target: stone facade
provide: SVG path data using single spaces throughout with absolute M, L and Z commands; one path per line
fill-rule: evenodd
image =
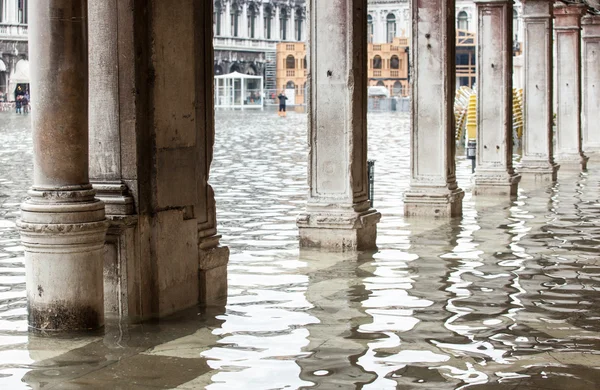
M 14 93 L 17 83 L 27 84 L 29 82 L 28 67 L 28 24 L 29 20 L 28 11 L 28 0 L 21 1 L 17 0 L 2 0 L 0 3 L 0 101 L 2 101 L 3 94 L 7 94 L 7 100 L 11 101 L 14 100 Z

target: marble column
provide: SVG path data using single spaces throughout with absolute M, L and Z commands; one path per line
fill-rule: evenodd
M 411 179 L 410 188 L 405 194 L 405 215 L 414 216 L 454 217 L 462 215 L 462 201 L 464 193 L 456 183 L 454 105 L 455 83 L 455 0 L 434 0 L 426 2 L 413 0 L 411 9 L 413 24 L 411 63 L 412 74 L 411 99 L 411 135 Z
M 309 67 L 310 96 L 308 106 L 309 178 L 309 196 L 306 211 L 299 216 L 300 246 L 305 247 L 320 247 L 338 250 L 362 250 L 376 247 L 376 226 L 381 216 L 377 211 L 371 208 L 368 197 L 367 156 L 367 10 L 367 0 L 336 0 L 326 1 L 310 0 Z
M 513 0 L 475 0 L 478 16 L 477 99 L 477 166 L 474 191 L 475 195 L 503 195 L 516 196 L 520 177 L 513 169 L 512 92 L 512 42 Z
M 600 153 L 600 48 L 600 15 L 586 15 L 582 20 L 583 30 L 582 34 L 583 38 L 582 59 L 583 77 L 582 81 L 583 91 L 582 113 L 583 147 L 585 153 Z
M 586 170 L 588 157 L 584 155 L 582 147 L 581 116 L 581 17 L 587 8 L 584 4 L 576 3 L 567 5 L 562 3 L 556 3 L 554 9 L 557 51 L 556 52 L 557 84 L 556 89 L 557 99 L 556 160 L 561 166 L 561 170 Z
M 553 0 L 523 0 L 523 9 L 524 33 L 524 69 L 525 73 L 524 92 L 524 126 L 522 167 L 520 171 L 523 185 L 541 184 L 556 181 L 559 166 L 554 161 L 553 141 L 554 137 L 553 128 L 553 88 L 554 84 L 553 75 Z
M 90 330 L 102 327 L 104 323 L 103 292 L 103 248 L 107 226 L 104 203 L 94 198 L 95 193 L 88 180 L 88 83 L 87 0 L 33 0 L 30 5 L 30 35 L 32 99 L 36 104 L 33 112 L 34 180 L 29 199 L 23 203 L 19 227 L 25 252 L 29 326 L 34 329 L 48 331 Z

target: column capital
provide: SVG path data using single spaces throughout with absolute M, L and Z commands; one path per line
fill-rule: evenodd
M 585 40 L 596 39 L 600 39 L 600 15 L 593 15 L 589 14 L 584 16 L 581 20 L 581 23 L 583 27 L 582 38 Z
M 522 0 L 522 17 L 524 20 L 531 19 L 538 19 L 553 18 L 553 10 L 554 0 Z
M 588 8 L 584 3 L 571 3 L 567 4 L 560 2 L 556 2 L 554 5 L 554 11 L 553 13 L 556 20 L 555 28 L 556 30 L 581 29 L 581 18 L 586 12 Z

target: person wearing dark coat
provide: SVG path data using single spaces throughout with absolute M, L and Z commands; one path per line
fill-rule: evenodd
M 286 102 L 288 99 L 283 90 L 278 96 L 279 102 L 279 111 L 278 115 L 284 117 L 286 116 Z

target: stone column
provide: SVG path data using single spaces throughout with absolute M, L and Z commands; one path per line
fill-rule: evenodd
M 411 180 L 410 189 L 405 194 L 405 216 L 428 216 L 449 217 L 462 216 L 462 201 L 464 193 L 456 184 L 454 107 L 455 84 L 455 0 L 434 0 L 425 2 L 418 0 L 413 0 L 411 9 L 413 24 L 411 63 L 412 74 L 411 103 L 412 130 L 411 145 Z
M 19 226 L 25 251 L 29 324 L 31 328 L 48 331 L 88 330 L 102 327 L 104 322 L 103 295 L 103 248 L 107 227 L 104 204 L 94 198 L 94 192 L 88 178 L 88 64 L 87 41 L 87 0 L 33 0 L 30 9 L 30 35 L 32 98 L 36 108 L 33 112 L 34 180 L 29 199 L 23 204 Z
M 524 40 L 524 60 L 525 82 L 524 89 L 524 126 L 522 167 L 520 171 L 524 185 L 552 182 L 556 180 L 559 166 L 554 162 L 553 139 L 553 62 L 553 0 L 523 0 Z
M 306 212 L 299 216 L 300 243 L 301 247 L 321 247 L 342 250 L 358 250 L 374 248 L 376 244 L 376 226 L 381 216 L 376 210 L 370 208 L 367 186 L 367 124 L 366 120 L 367 102 L 367 20 L 367 0 L 334 0 L 328 1 L 310 0 L 309 67 L 310 96 L 308 105 L 309 179 L 309 196 Z
M 557 78 L 557 86 L 556 90 L 557 100 L 556 158 L 562 170 L 586 170 L 588 158 L 583 153 L 581 131 L 581 17 L 588 7 L 579 3 L 566 5 L 562 3 L 556 3 L 554 7 L 556 38 L 557 52 L 556 56 Z
M 478 195 L 516 195 L 520 176 L 514 172 L 512 160 L 513 155 L 512 106 L 512 42 L 513 0 L 475 0 L 478 16 L 477 97 L 478 101 L 477 116 L 477 158 L 478 166 L 476 171 L 474 193 Z
M 600 15 L 587 15 L 582 19 L 583 31 L 582 65 L 583 69 L 583 78 L 582 82 L 583 90 L 582 124 L 583 132 L 583 148 L 585 152 L 598 154 L 600 151 L 600 132 L 599 128 L 600 120 Z

